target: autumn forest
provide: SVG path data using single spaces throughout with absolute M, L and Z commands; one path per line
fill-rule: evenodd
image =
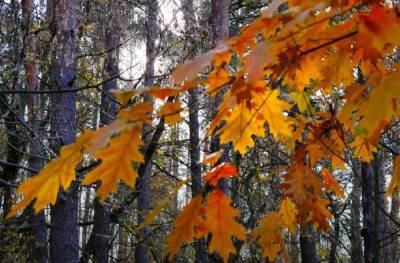
M 81 262 L 211 262 L 400 263 L 400 2 L 395 0 L 95 0 L 0 0 L 0 262 L 76 263 Z

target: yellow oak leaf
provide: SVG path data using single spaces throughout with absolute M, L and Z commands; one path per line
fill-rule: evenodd
M 314 109 L 311 103 L 310 102 L 310 94 L 306 92 L 302 91 L 295 91 L 297 92 L 292 92 L 289 94 L 292 99 L 297 105 L 300 112 L 303 112 L 314 113 Z
M 118 101 L 123 104 L 127 104 L 132 97 L 136 94 L 137 94 L 137 91 L 135 90 L 129 89 L 123 90 L 125 89 L 119 89 L 117 90 L 113 90 L 112 92 L 115 96 Z
M 89 131 L 85 131 L 84 133 L 77 137 L 76 143 L 62 147 L 60 151 L 60 156 L 57 158 L 51 161 L 41 170 L 39 174 L 30 178 L 25 181 L 17 188 L 17 193 L 23 193 L 23 199 L 13 206 L 10 212 L 7 216 L 8 218 L 16 215 L 20 211 L 24 209 L 34 200 L 35 200 L 33 207 L 36 213 L 43 209 L 46 205 L 50 204 L 54 205 L 57 199 L 58 192 L 61 186 L 65 192 L 75 178 L 75 167 L 78 165 L 82 158 L 84 153 L 84 148 L 87 147 L 89 142 L 92 137 L 93 133 Z
M 223 117 L 226 122 L 219 132 L 220 134 L 220 139 L 222 144 L 233 142 L 234 149 L 238 151 L 243 155 L 246 151 L 247 147 L 254 147 L 253 135 L 263 137 L 261 136 L 265 136 L 265 132 L 264 123 L 256 121 L 257 112 L 248 108 L 244 103 L 234 105 L 234 109 Z
M 132 165 L 132 162 L 140 163 L 144 161 L 143 154 L 138 150 L 143 144 L 141 137 L 141 130 L 137 125 L 128 130 L 125 130 L 115 137 L 110 140 L 110 144 L 109 146 L 98 151 L 95 156 L 102 160 L 101 164 L 89 173 L 81 184 L 88 185 L 101 180 L 101 185 L 96 193 L 100 200 L 104 201 L 110 192 L 114 192 L 117 187 L 117 183 L 121 180 L 131 187 L 135 185 L 137 174 Z
M 355 157 L 361 158 L 361 160 L 365 162 L 369 162 L 374 158 L 373 153 L 377 153 L 377 147 L 376 149 L 375 145 L 371 144 L 368 139 L 363 136 L 357 136 L 354 141 L 349 145 L 355 149 L 354 155 L 355 153 Z
M 178 100 L 177 102 L 168 102 L 163 105 L 160 109 L 159 113 L 158 114 L 159 117 L 164 117 L 166 123 L 169 124 L 174 125 L 180 121 L 181 120 L 181 116 L 180 113 L 182 110 L 181 104 Z
M 288 197 L 285 197 L 281 203 L 280 204 L 278 212 L 281 217 L 281 221 L 283 226 L 287 228 L 292 234 L 296 234 L 296 225 L 297 223 L 296 218 L 298 211 L 295 205 L 292 200 Z
M 396 190 L 399 191 L 400 189 L 400 156 L 397 156 L 394 161 L 394 163 L 393 174 L 389 185 L 386 192 L 386 196 L 393 196 Z
M 268 122 L 269 126 L 270 133 L 276 137 L 276 138 L 280 135 L 288 136 L 289 137 L 292 133 L 291 122 L 288 117 L 285 116 L 283 112 L 291 108 L 290 104 L 278 98 L 279 94 L 279 90 L 277 89 L 273 90 L 267 89 L 261 93 L 254 94 L 254 98 L 253 102 L 257 111 L 258 111 L 260 116 L 263 120 Z
M 277 212 L 270 212 L 267 216 L 260 221 L 260 227 L 255 229 L 252 233 L 252 236 L 257 240 L 257 244 L 261 247 L 262 251 L 263 257 L 268 257 L 269 261 L 274 261 L 275 259 L 284 248 L 284 244 L 281 235 L 281 226 L 279 223 L 282 219 L 281 215 Z
M 235 248 L 232 242 L 232 235 L 243 241 L 245 238 L 245 228 L 240 224 L 235 221 L 235 217 L 239 216 L 239 211 L 231 207 L 231 201 L 229 197 L 224 194 L 221 190 L 215 189 L 207 198 L 207 203 L 204 208 L 206 218 L 203 224 L 201 224 L 200 228 L 205 229 L 213 235 L 209 246 L 209 252 L 217 252 L 227 263 L 230 253 L 235 254 Z
M 395 112 L 397 104 L 400 100 L 400 90 L 398 86 L 400 82 L 400 73 L 396 72 L 384 77 L 380 83 L 372 90 L 367 99 L 362 102 L 358 113 L 357 114 L 362 117 L 358 126 L 367 130 L 367 135 L 369 140 L 374 142 L 378 141 L 382 128 L 386 127 L 390 122 Z
M 91 159 L 95 158 L 95 156 L 96 152 L 106 146 L 113 135 L 114 135 L 132 127 L 132 125 L 125 122 L 121 119 L 116 119 L 115 121 L 110 124 L 103 127 L 97 130 L 92 132 L 93 134 L 92 138 L 90 140 L 89 145 L 86 150 L 86 151 L 89 155 L 90 160 Z
M 175 219 L 173 223 L 175 227 L 166 238 L 167 244 L 167 254 L 170 261 L 173 256 L 177 254 L 181 245 L 187 243 L 191 243 L 195 235 L 196 229 L 204 220 L 203 216 L 204 212 L 203 203 L 202 205 L 203 200 L 202 196 L 198 195 L 189 202 L 182 211 Z
M 124 121 L 129 122 L 143 123 L 144 122 L 146 123 L 151 122 L 152 118 L 151 114 L 153 110 L 153 106 L 146 102 L 142 102 L 144 103 L 138 103 L 133 105 L 126 109 L 123 109 L 118 112 L 118 116 L 122 118 Z

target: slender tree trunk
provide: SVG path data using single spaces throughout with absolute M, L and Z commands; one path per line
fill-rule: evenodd
M 36 40 L 30 33 L 32 22 L 32 0 L 22 0 L 22 15 L 23 17 L 22 28 L 24 36 L 24 56 L 23 54 L 27 88 L 29 90 L 35 90 L 39 89 L 38 82 L 39 84 L 37 65 L 35 61 Z M 39 95 L 33 94 L 25 98 L 27 106 L 28 116 L 28 122 L 36 136 L 32 137 L 29 146 L 29 157 L 28 161 L 29 167 L 35 170 L 41 170 L 44 165 L 44 162 L 41 156 L 43 155 L 43 148 L 39 140 L 40 133 L 41 105 Z M 45 223 L 45 216 L 43 211 L 36 215 L 31 208 L 30 213 L 29 220 L 32 226 L 32 234 L 33 238 L 29 245 L 29 260 L 41 263 L 47 261 L 47 229 Z
M 400 261 L 399 244 L 399 238 L 397 234 L 395 234 L 389 239 L 390 244 L 390 248 L 389 257 L 393 260 L 389 261 L 393 263 Z M 393 196 L 392 199 L 391 209 L 390 214 L 391 218 L 392 218 L 398 222 L 399 222 L 400 198 L 400 192 L 396 191 Z M 395 233 L 398 229 L 398 227 L 395 223 L 391 221 L 389 226 L 390 230 L 390 234 L 391 234 Z
M 213 37 L 213 46 L 215 47 L 224 39 L 229 37 L 229 12 L 230 0 L 212 0 L 212 15 Z M 221 158 L 221 162 L 229 160 L 229 152 L 231 148 L 230 144 L 225 145 L 221 145 L 219 137 L 214 135 L 211 142 L 211 151 L 214 152 L 224 148 L 224 154 Z M 215 116 L 217 112 L 219 104 L 221 103 L 224 92 L 225 91 L 221 91 L 211 103 L 211 117 Z M 218 187 L 222 189 L 224 192 L 228 192 L 228 185 L 226 179 L 221 179 L 219 182 Z
M 361 208 L 361 189 L 360 164 L 357 160 L 352 163 L 356 166 L 355 171 L 353 178 L 353 189 L 351 195 L 351 254 L 351 262 L 354 263 L 362 262 L 363 258 L 362 257 L 363 253 L 362 252 L 361 226 L 360 212 Z
M 146 27 L 146 57 L 145 82 L 145 86 L 148 87 L 152 86 L 154 82 L 154 70 L 157 53 L 156 46 L 156 40 L 158 28 L 157 24 L 158 4 L 158 0 L 146 0 L 146 19 L 145 23 Z M 139 175 L 139 180 L 137 186 L 139 192 L 138 201 L 138 223 L 143 222 L 149 210 L 151 197 L 150 192 L 152 171 L 151 160 L 145 168 L 143 173 Z M 135 258 L 136 262 L 141 263 L 149 262 L 148 247 L 148 230 L 146 226 L 140 230 L 139 237 L 140 241 L 135 250 Z M 144 124 L 143 129 L 143 138 L 146 149 L 151 140 L 151 124 Z M 151 95 L 144 95 L 144 101 L 151 104 L 153 103 Z
M 110 222 L 111 224 L 110 213 L 110 207 L 106 204 L 102 204 L 96 199 L 94 202 L 94 223 L 91 235 L 85 249 L 85 258 L 90 255 L 92 255 L 95 262 L 102 263 L 107 263 L 109 254 L 111 235 Z M 110 1 L 107 5 L 108 10 L 110 10 L 110 17 L 107 18 L 105 47 L 107 51 L 104 68 L 104 79 L 107 80 L 119 74 L 119 69 L 118 65 L 119 61 L 120 31 L 120 21 L 115 10 L 116 6 L 114 1 Z M 110 92 L 118 88 L 117 78 L 105 83 L 102 88 L 100 111 L 100 126 L 106 125 L 110 123 L 115 119 L 116 107 L 114 100 L 114 95 Z
M 374 202 L 375 190 L 375 178 L 373 168 L 373 164 L 362 163 L 361 170 L 362 196 L 363 220 L 363 225 L 362 234 L 364 241 L 364 262 L 366 263 L 377 262 L 378 258 L 378 251 L 376 230 L 375 221 L 375 206 Z M 376 162 L 375 158 L 372 162 Z
M 191 189 L 192 197 L 194 197 L 201 193 L 203 189 L 201 171 L 201 167 L 199 163 L 200 159 L 200 137 L 199 108 L 199 90 L 197 87 L 189 90 L 189 103 L 190 107 L 189 118 L 189 151 L 190 159 Z M 197 36 L 193 35 L 196 29 L 197 23 L 196 25 L 195 12 L 193 6 L 193 2 L 190 0 L 184 0 L 182 3 L 182 9 L 185 21 L 186 38 L 188 39 L 191 46 L 188 51 L 193 53 L 188 55 L 189 59 L 195 57 L 197 42 Z M 195 250 L 195 262 L 207 262 L 208 253 L 205 239 L 202 239 L 195 242 L 194 246 Z
M 315 234 L 313 230 L 311 225 L 308 225 L 307 227 L 301 230 L 300 235 L 300 243 L 301 255 L 302 263 L 316 263 L 318 262 L 318 258 L 316 250 L 316 241 Z
M 336 263 L 337 261 L 336 257 L 337 255 L 338 245 L 338 241 L 340 238 L 340 215 L 336 214 L 335 215 L 333 229 L 333 234 L 332 234 L 330 251 L 329 258 L 329 263 Z
M 76 88 L 76 72 L 75 53 L 77 21 L 77 14 L 80 1 L 76 0 L 60 0 L 55 3 L 53 8 L 56 28 L 57 32 L 55 49 L 53 55 L 53 88 L 61 91 Z M 77 226 L 78 214 L 78 185 L 75 181 L 67 192 L 61 192 L 55 205 L 51 210 L 51 220 L 52 226 L 50 234 L 50 262 L 78 262 L 79 258 L 79 238 Z M 60 92 L 52 95 L 51 99 L 52 111 L 51 135 L 54 140 L 52 144 L 54 151 L 58 152 L 61 146 L 75 142 L 76 128 L 76 94 L 71 92 L 64 93 Z

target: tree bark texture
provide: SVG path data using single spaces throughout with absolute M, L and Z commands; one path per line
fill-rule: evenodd
M 36 53 L 37 43 L 34 35 L 30 33 L 33 20 L 32 19 L 32 10 L 33 4 L 32 0 L 24 0 L 21 2 L 22 6 L 22 15 L 23 19 L 22 23 L 22 27 L 24 43 L 23 42 L 24 50 L 24 63 L 26 84 L 28 90 L 39 90 L 39 84 L 38 71 L 36 61 Z M 41 137 L 40 123 L 42 118 L 41 114 L 42 108 L 41 110 L 40 96 L 36 94 L 26 96 L 25 100 L 27 105 L 28 126 L 29 124 L 32 129 L 33 135 L 28 146 L 29 148 L 29 156 L 28 163 L 30 168 L 37 171 L 42 169 L 44 165 L 43 157 L 43 147 L 40 141 Z M 29 212 L 29 220 L 32 227 L 31 231 L 32 239 L 29 244 L 28 252 L 30 261 L 42 263 L 47 262 L 48 257 L 47 248 L 47 229 L 45 223 L 45 216 L 43 211 L 37 214 L 36 215 L 32 209 Z
M 53 8 L 56 31 L 56 40 L 52 57 L 53 89 L 63 90 L 76 89 L 76 72 L 75 53 L 77 26 L 77 16 L 80 1 L 76 0 L 60 0 L 55 2 Z M 74 181 L 67 192 L 61 192 L 56 203 L 51 210 L 51 222 L 52 226 L 50 234 L 50 262 L 78 262 L 79 248 L 79 239 L 77 226 L 78 214 L 78 185 Z M 53 139 L 52 145 L 54 152 L 59 152 L 61 146 L 75 142 L 76 130 L 76 94 L 72 92 L 53 94 L 51 98 L 52 111 L 51 116 L 51 135 Z
M 157 23 L 158 5 L 158 0 L 146 0 L 146 19 L 145 23 L 146 29 L 146 63 L 144 83 L 146 87 L 151 87 L 154 83 L 154 72 L 155 62 L 157 55 L 156 42 L 158 27 Z M 146 166 L 143 173 L 139 174 L 139 178 L 137 188 L 139 192 L 138 201 L 138 223 L 143 222 L 150 208 L 150 201 L 151 197 L 150 193 L 151 187 L 152 166 L 150 160 Z M 146 226 L 140 230 L 139 237 L 139 243 L 135 249 L 135 258 L 136 262 L 141 263 L 149 262 L 148 247 L 148 228 Z M 150 143 L 151 139 L 150 133 L 152 128 L 150 124 L 144 124 L 142 133 L 145 146 L 146 149 Z M 154 104 L 150 95 L 144 95 L 144 101 L 150 104 Z

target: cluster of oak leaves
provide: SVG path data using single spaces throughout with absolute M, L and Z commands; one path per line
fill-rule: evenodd
M 269 5 L 258 19 L 242 30 L 241 34 L 226 40 L 216 48 L 194 60 L 179 66 L 173 74 L 171 87 L 154 87 L 149 89 L 115 91 L 117 98 L 125 106 L 118 112 L 118 119 L 109 125 L 94 131 L 85 131 L 77 137 L 76 143 L 63 147 L 58 158 L 48 163 L 40 173 L 22 183 L 17 191 L 24 196 L 13 208 L 8 216 L 14 216 L 33 201 L 35 211 L 39 211 L 49 204 L 55 204 L 59 188 L 67 189 L 76 177 L 74 168 L 83 160 L 100 159 L 101 163 L 86 176 L 81 183 L 86 185 L 101 181 L 96 195 L 102 200 L 115 191 L 120 180 L 133 188 L 137 177 L 133 164 L 143 162 L 141 133 L 143 123 L 151 123 L 156 114 L 168 124 L 174 125 L 180 121 L 183 109 L 179 101 L 179 95 L 191 88 L 202 85 L 211 97 L 226 89 L 217 113 L 208 129 L 208 135 L 219 136 L 222 144 L 232 143 L 234 150 L 242 154 L 255 145 L 253 138 L 266 136 L 266 122 L 269 133 L 285 144 L 291 157 L 291 165 L 280 169 L 284 179 L 281 188 L 281 202 L 277 211 L 268 213 L 259 223 L 259 227 L 249 233 L 235 219 L 240 212 L 232 207 L 228 195 L 216 188 L 207 194 L 193 197 L 174 222 L 174 228 L 167 238 L 169 258 L 176 255 L 181 245 L 210 234 L 209 252 L 217 252 L 226 262 L 230 253 L 235 253 L 232 236 L 240 240 L 255 241 L 270 260 L 285 254 L 283 239 L 288 232 L 295 234 L 298 226 L 312 225 L 322 230 L 328 230 L 331 214 L 327 207 L 330 203 L 324 196 L 324 192 L 331 192 L 339 198 L 343 197 L 342 189 L 332 176 L 332 170 L 344 168 L 349 161 L 343 153 L 349 153 L 365 162 L 371 161 L 382 132 L 399 113 L 400 91 L 400 75 L 397 64 L 391 63 L 389 57 L 400 44 L 399 6 L 385 6 L 378 1 L 328 0 L 278 0 Z M 237 168 L 227 163 L 217 163 L 222 152 L 216 152 L 202 161 L 212 169 L 204 174 L 204 181 L 214 187 L 219 179 L 237 176 Z M 158 112 L 146 103 L 128 104 L 131 98 L 146 92 L 165 102 Z M 389 195 L 400 185 L 400 159 L 396 158 L 394 176 L 388 190 Z M 315 164 L 323 159 L 330 165 L 315 170 Z M 276 9 L 283 4 L 288 4 L 285 11 L 277 13 Z M 235 72 L 231 65 L 233 58 L 238 65 Z M 363 81 L 356 81 L 355 74 L 363 77 Z M 310 101 L 318 101 L 318 108 Z M 200 75 L 206 68 L 208 73 Z

